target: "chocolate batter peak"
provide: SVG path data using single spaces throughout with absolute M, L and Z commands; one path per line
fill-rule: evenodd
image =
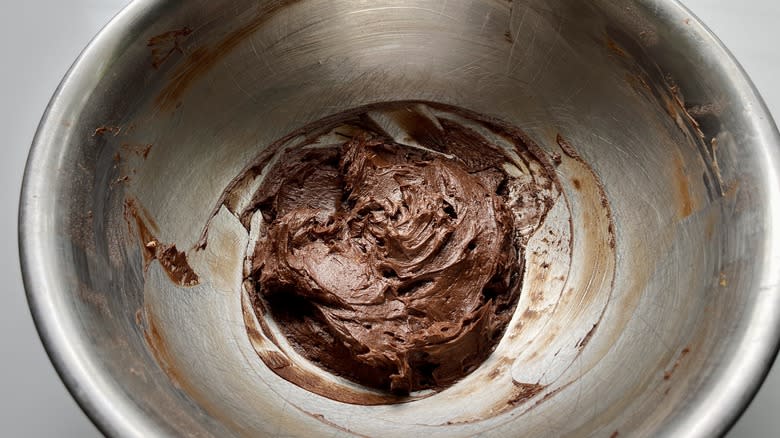
M 263 176 L 249 206 L 236 214 L 245 219 L 252 216 L 258 237 L 247 276 L 258 320 L 269 314 L 292 347 L 304 357 L 330 372 L 363 385 L 401 395 L 424 389 L 444 389 L 478 367 L 496 346 L 513 314 L 522 286 L 524 244 L 546 215 L 557 189 L 553 174 L 525 148 L 519 137 L 500 131 L 494 123 L 479 125 L 516 147 L 510 151 L 489 141 L 487 137 L 453 118 L 438 117 L 427 106 L 411 105 L 386 111 L 368 112 L 331 124 L 327 142 L 309 139 L 305 144 L 286 148 L 259 165 L 252 178 Z

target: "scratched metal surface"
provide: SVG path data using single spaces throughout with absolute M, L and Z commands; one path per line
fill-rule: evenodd
M 770 188 L 777 185 L 777 132 L 744 77 L 704 30 L 682 8 L 662 2 L 548 2 L 536 1 L 452 3 L 401 0 L 367 4 L 317 1 L 178 4 L 139 0 L 118 16 L 113 32 L 101 34 L 63 85 L 36 140 L 23 197 L 23 260 L 32 307 L 55 362 L 99 426 L 108 434 L 139 435 L 166 433 L 196 436 L 344 434 L 396 436 L 547 435 L 635 435 L 706 436 L 724 431 L 749 397 L 775 351 L 777 336 L 778 201 Z M 157 237 L 187 251 L 194 248 L 224 188 L 265 145 L 308 122 L 367 103 L 419 98 L 451 104 L 509 121 L 523 130 L 550 154 L 563 152 L 556 137 L 564 137 L 596 174 L 571 159 L 560 171 L 573 216 L 570 284 L 556 295 L 545 290 L 538 328 L 528 321 L 518 334 L 529 342 L 524 349 L 509 349 L 503 379 L 489 379 L 488 367 L 440 395 L 398 407 L 345 405 L 313 395 L 271 375 L 254 354 L 241 318 L 240 267 L 247 237 L 224 210 L 211 223 L 215 243 L 189 260 L 203 280 L 197 288 L 175 288 L 155 262 L 144 272 L 141 243 L 123 213 L 126 198 L 134 196 L 157 225 Z M 511 384 L 544 383 L 546 390 L 504 411 L 485 401 Z M 599 204 L 602 185 L 614 219 L 615 249 L 604 248 L 608 223 L 588 217 L 588 202 Z M 538 269 L 546 260 L 529 260 L 524 297 L 548 283 Z M 584 191 L 575 190 L 572 180 L 585 178 Z

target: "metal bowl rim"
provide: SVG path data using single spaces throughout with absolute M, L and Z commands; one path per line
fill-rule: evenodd
M 43 158 L 54 152 L 55 144 L 47 141 L 47 134 L 56 128 L 62 114 L 58 111 L 64 100 L 63 92 L 71 87 L 77 87 L 82 72 L 93 70 L 105 57 L 107 43 L 126 33 L 135 24 L 142 20 L 157 0 L 134 0 L 112 18 L 90 42 L 70 68 L 50 100 L 34 137 L 25 168 L 19 206 L 18 239 L 23 282 L 32 317 L 46 352 L 59 376 L 80 407 L 100 431 L 107 436 L 150 436 L 166 428 L 150 418 L 127 394 L 105 392 L 105 386 L 98 382 L 99 376 L 87 372 L 85 359 L 75 354 L 69 347 L 69 337 L 62 327 L 61 317 L 50 299 L 59 292 L 46 285 L 45 272 L 36 261 L 42 260 L 44 255 L 41 246 L 45 229 L 41 219 L 46 212 L 37 204 L 38 195 L 47 191 L 48 174 L 41 171 Z M 764 288 L 756 299 L 755 308 L 763 308 L 770 319 L 763 326 L 769 341 L 753 344 L 749 355 L 730 359 L 745 365 L 740 372 L 720 377 L 738 380 L 746 384 L 739 386 L 742 391 L 729 393 L 727 398 L 711 404 L 705 398 L 696 403 L 716 415 L 708 415 L 703 427 L 693 427 L 693 416 L 699 415 L 695 409 L 687 409 L 683 417 L 663 431 L 670 436 L 708 436 L 725 434 L 736 422 L 752 401 L 769 372 L 780 348 L 780 282 L 770 282 L 771 286 Z M 687 20 L 691 33 L 683 38 L 692 39 L 695 34 L 701 46 L 718 58 L 718 68 L 734 70 L 743 101 L 754 104 L 753 127 L 759 135 L 759 142 L 771 160 L 768 166 L 776 171 L 771 177 L 780 185 L 780 134 L 764 101 L 738 61 L 710 29 L 678 0 L 639 0 L 659 12 L 660 20 L 668 22 L 674 19 Z M 767 246 L 780 252 L 780 233 L 775 232 Z M 780 258 L 776 252 L 769 257 Z M 780 280 L 780 274 L 775 274 L 775 280 Z

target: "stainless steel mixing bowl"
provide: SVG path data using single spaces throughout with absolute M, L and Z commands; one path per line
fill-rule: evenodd
M 780 137 L 764 105 L 742 70 L 715 37 L 682 6 L 671 0 L 486 0 L 464 1 L 418 0 L 245 0 L 188 2 L 135 0 L 87 48 L 58 89 L 41 124 L 29 158 L 21 200 L 20 241 L 24 278 L 33 314 L 49 354 L 72 394 L 105 434 L 121 436 L 311 436 L 316 435 L 415 436 L 710 436 L 724 433 L 745 408 L 774 360 L 780 336 Z M 523 295 L 511 327 L 495 354 L 468 378 L 435 396 L 404 404 L 365 406 L 337 402 L 303 390 L 270 372 L 254 351 L 241 314 L 241 263 L 248 236 L 222 208 L 211 222 L 211 241 L 204 251 L 193 250 L 224 188 L 259 151 L 281 136 L 322 117 L 366 104 L 410 99 L 452 104 L 521 127 L 551 157 L 562 156 L 558 173 L 570 202 L 572 226 L 552 220 L 548 226 L 569 233 L 568 253 L 532 241 Z M 197 287 L 180 287 L 169 281 L 156 261 L 145 266 L 143 243 L 128 212 L 129 198 L 158 238 L 188 252 L 201 281 Z M 550 252 L 568 278 L 558 282 L 538 266 Z M 594 213 L 601 203 L 600 182 L 612 218 Z

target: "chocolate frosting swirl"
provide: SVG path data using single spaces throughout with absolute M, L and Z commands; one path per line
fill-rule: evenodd
M 253 266 L 262 296 L 290 341 L 305 356 L 336 373 L 369 386 L 404 393 L 426 388 L 447 386 L 477 366 L 488 355 L 507 324 L 519 294 L 521 264 L 513 237 L 513 216 L 498 192 L 504 176 L 494 170 L 473 174 L 456 158 L 362 135 L 339 147 L 288 152 L 280 161 L 286 164 L 277 168 L 277 183 L 260 200 L 261 209 L 271 224 L 257 246 Z

